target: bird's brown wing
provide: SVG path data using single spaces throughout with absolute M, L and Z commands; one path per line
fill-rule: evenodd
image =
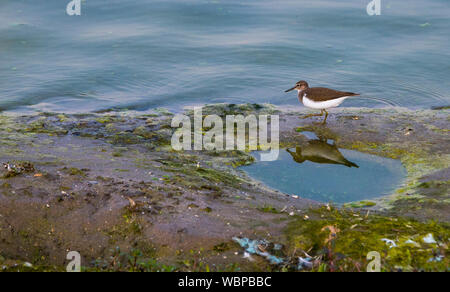
M 315 88 L 311 88 L 306 91 L 307 97 L 309 99 L 315 101 L 326 101 L 335 99 L 347 96 L 355 96 L 360 95 L 350 92 L 344 92 L 326 88 L 318 87 L 313 87 Z

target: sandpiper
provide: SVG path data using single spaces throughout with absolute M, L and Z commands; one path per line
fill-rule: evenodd
M 318 109 L 322 110 L 320 114 L 311 114 L 304 117 L 304 118 L 308 118 L 314 116 L 322 116 L 325 112 L 325 118 L 323 122 L 325 125 L 328 115 L 327 109 L 336 107 L 340 105 L 344 100 L 352 96 L 358 96 L 359 94 L 348 92 L 339 91 L 331 89 L 320 87 L 316 87 L 310 88 L 307 82 L 302 80 L 296 83 L 294 87 L 285 91 L 286 93 L 294 90 L 298 90 L 298 98 L 301 103 L 308 108 Z
M 310 161 L 315 163 L 324 164 L 335 164 L 344 165 L 350 168 L 352 167 L 359 168 L 358 165 L 346 159 L 334 143 L 330 145 L 328 142 L 319 140 L 309 140 L 307 144 L 301 147 L 299 146 L 296 147 L 295 152 L 288 149 L 285 150 L 290 153 L 294 161 L 301 164 L 306 161 Z

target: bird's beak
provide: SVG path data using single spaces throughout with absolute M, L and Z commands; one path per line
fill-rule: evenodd
M 285 91 L 285 93 L 287 93 L 296 89 L 296 86 L 294 86 L 294 87 Z

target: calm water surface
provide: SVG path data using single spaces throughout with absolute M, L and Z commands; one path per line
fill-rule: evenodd
M 322 202 L 344 203 L 377 198 L 390 194 L 404 182 L 406 171 L 400 161 L 362 153 L 350 150 L 340 149 L 332 142 L 328 141 L 310 140 L 307 144 L 299 147 L 282 150 L 278 160 L 270 162 L 259 162 L 241 168 L 252 177 L 263 182 L 268 186 L 288 194 L 296 195 L 300 197 Z
M 187 105 L 221 102 L 237 103 L 252 102 L 268 102 L 279 105 L 297 104 L 295 94 L 287 95 L 282 92 L 300 79 L 307 79 L 312 86 L 326 86 L 363 93 L 364 99 L 347 100 L 344 106 L 362 106 L 373 107 L 393 105 L 415 108 L 426 108 L 450 104 L 449 88 L 450 64 L 450 4 L 448 0 L 423 0 L 397 1 L 382 0 L 382 16 L 367 16 L 365 8 L 370 0 L 326 1 L 277 0 L 215 1 L 174 0 L 168 1 L 120 0 L 87 0 L 83 2 L 82 16 L 70 17 L 65 14 L 65 7 L 69 0 L 0 0 L 0 110 L 23 112 L 45 111 L 74 112 L 96 111 L 114 108 L 141 110 L 162 107 L 178 110 Z

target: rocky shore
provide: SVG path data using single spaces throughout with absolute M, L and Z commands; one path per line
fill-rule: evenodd
M 312 119 L 299 119 L 308 111 L 277 108 L 270 105 L 218 105 L 205 106 L 204 114 L 217 114 L 221 116 L 232 114 L 276 114 L 280 116 L 280 143 L 282 148 L 299 146 L 308 140 L 302 133 L 306 131 L 335 140 L 339 147 L 401 160 L 408 173 L 404 185 L 390 195 L 370 202 L 356 202 L 343 206 L 332 206 L 283 194 L 249 178 L 238 166 L 254 163 L 253 158 L 247 151 L 174 151 L 171 146 L 173 114 L 163 109 L 146 114 L 123 112 L 69 115 L 45 113 L 25 116 L 0 113 L 0 162 L 5 165 L 0 172 L 0 270 L 64 270 L 68 251 L 79 251 L 85 270 L 176 271 L 270 271 L 301 270 L 299 257 L 313 263 L 303 270 L 366 271 L 368 251 L 381 253 L 383 270 L 432 270 L 447 271 L 449 260 L 447 255 L 450 235 L 449 183 L 450 179 L 450 111 L 446 109 L 429 110 L 383 109 L 343 109 L 334 111 L 325 126 Z M 283 247 L 274 251 L 274 245 L 257 247 L 284 260 L 276 265 L 260 256 L 246 252 L 233 238 L 264 239 Z

